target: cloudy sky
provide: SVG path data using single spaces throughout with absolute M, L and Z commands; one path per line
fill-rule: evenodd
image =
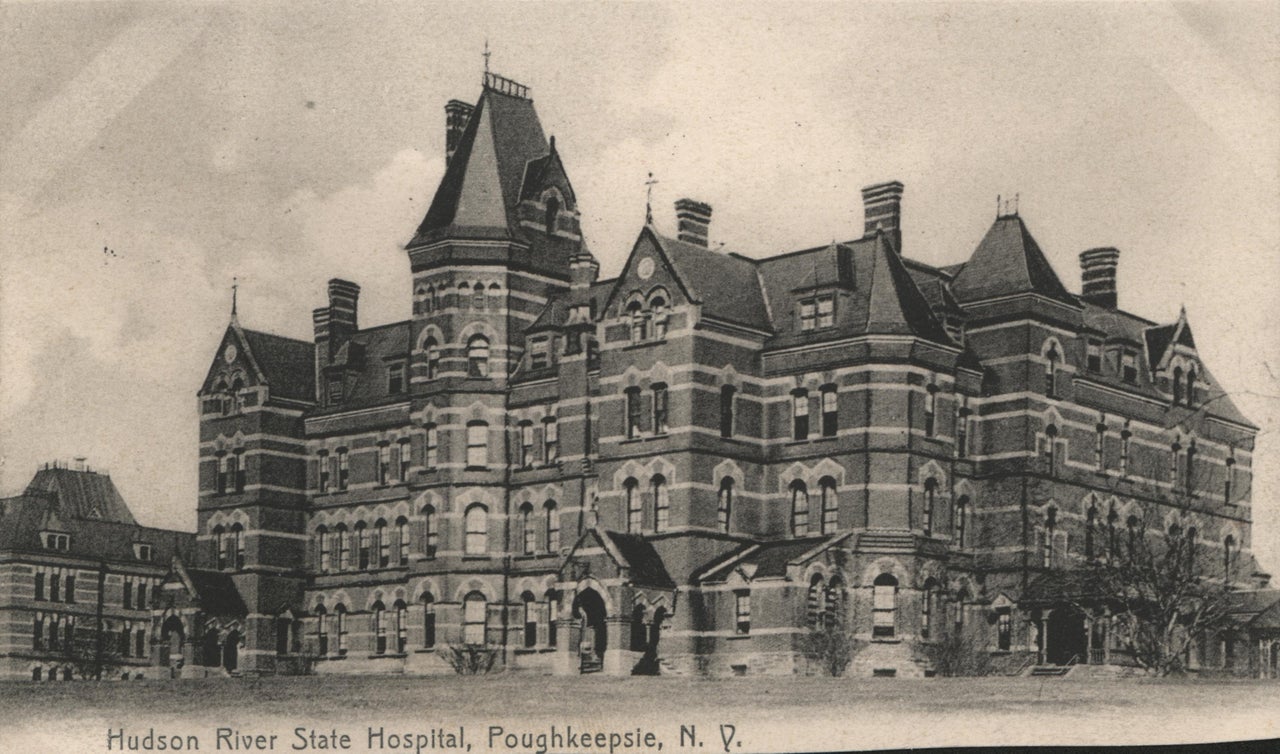
M 712 240 L 749 255 L 763 255 L 860 235 L 860 186 L 892 178 L 904 181 L 905 252 L 933 264 L 963 261 L 993 219 L 997 195 L 1020 195 L 1020 211 L 1069 288 L 1078 289 L 1077 253 L 1097 244 L 1119 246 L 1121 306 L 1158 321 L 1172 321 L 1185 303 L 1208 366 L 1258 425 L 1257 547 L 1280 568 L 1280 383 L 1280 294 L 1280 11 L 1271 3 L 1193 5 L 979 4 L 621 4 L 301 3 L 130 4 L 105 2 L 0 4 L 0 143 L 0 494 L 19 491 L 41 461 L 84 455 L 111 474 L 143 522 L 188 529 L 195 527 L 196 393 L 228 318 L 231 279 L 239 276 L 241 321 L 251 327 L 309 339 L 309 311 L 323 302 L 325 279 L 340 275 L 360 282 L 363 326 L 407 318 L 411 302 L 405 244 L 423 214 L 443 168 L 443 104 L 478 97 L 486 37 L 494 70 L 530 85 L 546 130 L 555 134 L 582 206 L 584 230 L 607 275 L 616 272 L 644 218 L 645 175 L 655 173 L 656 221 L 672 226 L 671 201 L 687 195 L 713 204 Z

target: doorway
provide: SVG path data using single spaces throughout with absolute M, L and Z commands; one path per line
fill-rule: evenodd
M 579 643 L 580 671 L 585 673 L 599 671 L 603 665 L 603 659 L 607 648 L 606 609 L 603 599 L 594 589 L 589 588 L 579 592 L 573 603 L 574 614 L 579 620 L 582 627 Z

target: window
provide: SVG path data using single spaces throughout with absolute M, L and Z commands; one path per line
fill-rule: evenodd
M 969 505 L 969 498 L 966 496 L 960 496 L 954 507 L 953 520 L 953 524 L 955 535 L 955 544 L 958 549 L 964 549 L 967 543 L 966 538 L 967 520 Z
M 668 323 L 667 322 L 666 303 L 663 298 L 657 297 L 652 300 L 650 305 L 652 313 L 654 337 L 657 339 L 664 339 L 667 334 Z
M 142 628 L 137 628 L 135 634 L 135 653 L 137 657 L 146 657 L 146 629 Z M 69 623 L 67 627 L 68 629 L 68 647 L 71 643 L 71 638 L 72 624 Z M 71 672 L 68 669 L 67 673 Z
M 1224 505 L 1233 505 L 1232 490 L 1234 479 L 1235 460 L 1232 456 L 1225 460 L 1225 470 L 1223 492 Z
M 421 599 L 423 608 L 423 648 L 433 648 L 436 642 L 435 629 L 435 621 L 434 598 L 430 593 L 424 593 Z
M 216 526 L 213 531 L 215 547 L 215 556 L 217 569 L 222 570 L 226 569 L 227 563 L 225 534 L 222 526 Z
M 388 393 L 394 395 L 404 393 L 405 383 L 404 379 L 405 373 L 403 363 L 396 363 L 388 366 L 387 377 Z
M 836 491 L 836 484 L 833 478 L 825 477 L 820 480 L 821 514 L 821 534 L 832 534 L 838 529 L 838 497 Z
M 921 598 L 921 616 L 920 637 L 925 640 L 930 638 L 932 620 L 935 609 L 935 602 L 937 598 L 937 587 L 931 578 L 925 585 L 922 591 Z
M 147 581 L 139 581 L 136 593 L 136 605 L 138 609 L 147 609 L 148 605 L 147 598 Z M 74 575 L 68 575 L 66 579 L 66 594 L 68 603 L 74 601 L 72 597 L 74 589 Z
M 555 553 L 559 551 L 560 547 L 560 524 L 557 504 L 554 500 L 549 500 L 544 504 L 545 524 L 545 532 L 546 550 L 551 553 Z
M 524 468 L 530 468 L 533 464 L 534 435 L 532 422 L 527 420 L 521 422 L 519 426 L 519 465 Z
M 409 561 L 410 543 L 410 539 L 408 525 L 408 521 L 403 515 L 395 521 L 396 533 L 397 561 L 400 566 L 407 565 Z
M 1094 455 L 1095 467 L 1100 471 L 1105 471 L 1105 456 L 1104 454 L 1107 425 L 1103 422 L 1099 422 L 1095 427 L 1095 434 Z
M 1171 447 L 1170 463 L 1168 475 L 1169 484 L 1173 486 L 1177 485 L 1179 474 L 1179 459 L 1181 448 L 1181 444 L 1175 441 Z
M 555 647 L 557 644 L 557 620 L 559 612 L 559 602 L 555 592 L 549 590 L 546 595 L 548 619 L 547 636 L 547 647 Z
M 327 527 L 322 525 L 316 529 L 316 543 L 318 547 L 319 566 L 320 572 L 328 572 L 331 567 L 331 542 Z
M 734 428 L 734 404 L 736 388 L 730 385 L 725 385 L 721 387 L 720 398 L 720 433 L 722 438 L 729 438 L 733 436 Z
M 469 555 L 483 555 L 487 553 L 488 542 L 487 523 L 487 508 L 481 504 L 473 504 L 465 510 L 465 533 L 464 554 Z
M 812 300 L 800 301 L 800 326 L 802 331 L 809 331 L 814 329 L 816 324 L 816 303 Z
M 523 647 L 532 648 L 537 645 L 538 625 L 538 604 L 534 595 L 526 590 L 521 596 L 523 607 Z
M 323 495 L 329 491 L 330 483 L 330 470 L 329 466 L 330 460 L 327 452 L 322 451 L 319 455 L 318 460 L 318 492 Z
M 1050 424 L 1045 428 L 1044 446 L 1045 464 L 1046 462 L 1047 472 L 1051 475 L 1055 474 L 1057 469 L 1057 441 L 1058 431 L 1056 425 Z
M 1187 529 L 1185 536 L 1186 540 L 1186 570 L 1189 575 L 1194 573 L 1195 565 L 1195 558 L 1197 546 L 1197 531 L 1196 527 L 1191 527 Z
M 383 568 L 390 566 L 391 562 L 391 545 L 387 523 L 384 519 L 378 519 L 375 525 L 375 532 L 378 550 L 378 567 Z
M 1189 444 L 1186 451 L 1184 477 L 1183 478 L 1185 495 L 1194 495 L 1195 483 L 1195 463 L 1197 452 L 1197 445 L 1193 439 Z
M 426 377 L 433 380 L 439 376 L 439 364 L 440 358 L 439 345 L 434 337 L 428 337 L 424 345 L 427 370 Z
M 338 470 L 337 473 L 337 486 L 339 491 L 344 491 L 348 489 L 349 481 L 348 451 L 344 448 L 339 448 L 336 453 Z
M 735 631 L 737 635 L 746 635 L 750 633 L 751 617 L 751 599 L 749 590 L 740 590 L 735 592 Z
M 1012 619 L 1010 610 L 1006 608 L 1001 610 L 997 615 L 997 648 L 1001 651 L 1008 651 L 1011 649 L 1012 637 Z
M 1180 365 L 1173 368 L 1172 379 L 1172 395 L 1173 405 L 1177 406 L 1181 404 L 1183 400 L 1183 370 Z
M 832 296 L 823 296 L 817 298 L 816 302 L 817 318 L 817 328 L 823 328 L 832 327 L 834 324 L 834 300 Z
M 228 456 L 224 453 L 218 457 L 218 462 L 216 486 L 216 491 L 218 495 L 222 495 L 226 494 L 228 487 L 228 467 L 229 461 Z
M 435 558 L 438 541 L 438 533 L 435 509 L 429 505 L 423 508 L 422 513 L 424 521 L 423 525 L 424 535 L 424 554 L 429 558 Z
M 329 405 L 334 405 L 341 402 L 343 394 L 343 384 L 341 379 L 330 379 L 328 382 L 327 397 Z
M 1233 535 L 1229 535 L 1224 538 L 1223 546 L 1224 584 L 1230 585 L 1232 575 L 1232 566 L 1236 543 Z
M 522 552 L 526 555 L 532 555 L 536 550 L 536 530 L 534 526 L 532 518 L 533 512 L 533 507 L 531 503 L 526 502 L 520 506 L 519 512 L 520 514 L 520 540 L 522 544 Z
M 230 469 L 233 474 L 235 493 L 244 493 L 246 484 L 246 467 L 243 458 L 243 451 L 238 450 L 231 456 Z
M 543 369 L 549 365 L 549 341 L 547 337 L 532 338 L 530 341 L 530 369 L 533 370 Z
M 387 646 L 386 623 L 383 603 L 376 601 L 372 608 L 371 622 L 375 639 L 374 654 L 386 654 Z
M 822 425 L 822 437 L 836 437 L 838 429 L 838 393 L 835 385 L 829 385 L 822 388 L 821 393 Z
M 234 550 L 234 568 L 241 571 L 245 566 L 245 544 L 242 524 L 236 523 L 231 528 L 231 543 Z
M 1197 372 L 1194 366 L 1189 366 L 1186 374 L 1185 397 L 1185 405 L 1190 408 L 1195 406 L 1197 402 L 1196 392 L 1197 382 Z
M 1127 475 L 1129 463 L 1131 433 L 1128 428 L 1128 422 L 1126 421 L 1125 429 L 1121 433 L 1121 442 L 1120 473 L 1122 476 Z
M 39 650 L 43 649 L 43 629 L 44 619 L 42 613 L 36 613 L 33 620 L 33 635 L 32 646 L 33 650 Z M 37 676 L 36 680 L 40 680 Z
M 485 307 L 485 290 L 483 284 L 478 281 L 474 286 L 472 296 L 472 305 L 477 310 L 483 310 Z
M 390 483 L 391 466 L 391 448 L 389 443 L 381 443 L 378 448 L 378 464 L 377 477 L 379 486 L 385 486 Z
M 37 570 L 34 576 L 35 580 L 34 589 L 34 599 L 42 602 L 45 598 L 44 588 L 45 582 L 45 572 L 42 570 Z
M 484 595 L 479 592 L 471 592 L 464 598 L 463 621 L 463 643 L 470 645 L 481 645 L 485 644 L 487 609 L 487 604 Z
M 487 466 L 488 460 L 488 425 L 483 422 L 470 422 L 467 426 L 467 466 L 471 468 L 482 468 Z
M 883 573 L 876 578 L 873 583 L 873 615 L 872 638 L 889 639 L 894 638 L 896 631 L 896 593 L 898 582 L 891 574 Z
M 335 609 L 336 619 L 336 630 L 338 654 L 343 655 L 347 654 L 347 647 L 346 640 L 348 632 L 347 619 L 347 612 L 344 604 L 338 604 Z
M 1095 505 L 1091 504 L 1088 509 L 1086 516 L 1085 533 L 1085 556 L 1087 560 L 1092 561 L 1095 557 L 1095 529 L 1097 522 L 1098 511 Z
M 922 510 L 922 529 L 925 536 L 932 536 L 934 510 L 936 499 L 937 481 L 933 478 L 928 478 L 924 484 L 924 500 Z
M 394 605 L 396 620 L 396 652 L 402 654 L 407 650 L 407 607 L 403 601 L 397 600 Z
M 642 413 L 639 387 L 631 387 L 626 390 L 626 435 L 628 439 L 633 439 L 639 436 L 641 429 L 640 425 Z
M 1136 357 L 1135 353 L 1126 349 L 1122 354 L 1122 358 L 1121 362 L 1122 366 L 1121 372 L 1123 381 L 1129 384 L 1136 384 L 1138 375 Z
M 925 399 L 924 412 L 924 432 L 927 437 L 933 437 L 936 430 L 936 397 L 938 389 L 936 385 L 931 384 L 927 386 Z
M 1061 359 L 1061 355 L 1058 350 L 1056 344 L 1051 344 L 1045 356 L 1046 360 L 1045 379 L 1045 394 L 1049 397 L 1056 397 L 1055 380 L 1057 367 Z
M 638 343 L 647 340 L 648 336 L 648 322 L 642 309 L 641 302 L 633 302 L 626 308 L 631 321 L 631 342 Z
M 1046 512 L 1046 520 L 1042 536 L 1042 566 L 1046 568 L 1051 568 L 1054 564 L 1054 541 L 1056 525 L 1056 507 L 1050 506 Z
M 488 378 L 490 371 L 489 363 L 490 353 L 490 342 L 484 335 L 475 335 L 469 339 L 467 348 L 468 358 L 468 373 L 471 378 Z
M 667 386 L 661 382 L 652 386 L 653 396 L 653 430 L 655 434 L 666 434 L 669 428 L 668 423 L 668 393 Z
M 334 535 L 337 545 L 337 570 L 342 571 L 347 570 L 350 564 L 349 553 L 349 543 L 345 524 L 340 524 L 335 527 Z
M 544 463 L 548 465 L 555 464 L 558 460 L 558 432 L 557 419 L 554 417 L 549 417 L 543 420 L 543 437 Z
M 1088 340 L 1086 348 L 1086 369 L 1091 372 L 1096 373 L 1101 373 L 1102 369 L 1102 345 L 1100 341 L 1094 340 Z
M 354 531 L 356 540 L 357 568 L 360 570 L 367 570 L 370 566 L 370 545 L 367 527 L 364 522 L 357 522 L 354 527 Z
M 816 574 L 811 578 L 806 598 L 806 625 L 810 628 L 817 628 L 825 610 L 825 595 L 824 582 L 822 576 Z
M 725 477 L 721 482 L 718 494 L 718 504 L 717 508 L 718 524 L 720 531 L 728 533 L 730 529 L 734 480 L 729 477 Z
M 393 455 L 396 460 L 397 474 L 397 481 L 402 483 L 407 481 L 411 462 L 409 441 L 406 439 L 401 439 L 395 446 Z
M 547 197 L 544 214 L 544 229 L 549 234 L 555 233 L 556 227 L 556 221 L 559 211 L 559 200 L 555 195 Z
M 1139 521 L 1136 515 L 1131 515 L 1126 519 L 1127 537 L 1127 547 L 1129 555 L 1132 559 L 1139 544 Z
M 1119 553 L 1118 541 L 1118 535 L 1116 525 L 1119 519 L 1118 515 L 1113 506 L 1109 508 L 1107 519 L 1108 558 L 1115 558 Z
M 800 479 L 791 483 L 791 527 L 793 536 L 805 536 L 808 532 L 808 495 L 806 485 Z
M 969 409 L 962 407 L 957 408 L 956 425 L 956 438 L 955 442 L 956 456 L 959 458 L 966 458 L 968 454 Z
M 792 395 L 793 417 L 793 439 L 798 441 L 807 440 L 809 431 L 809 403 L 807 391 L 803 390 L 797 390 Z
M 654 506 L 654 532 L 665 532 L 669 527 L 670 502 L 665 477 L 656 474 L 651 481 Z
M 426 432 L 425 445 L 425 456 L 424 460 L 425 466 L 428 471 L 434 471 L 438 463 L 438 448 L 439 440 L 438 429 L 435 424 L 430 424 L 425 427 Z
M 123 584 L 123 588 L 122 605 L 124 609 L 133 609 L 133 583 L 131 579 L 126 579 Z
M 624 483 L 624 492 L 626 500 L 627 522 L 627 533 L 639 533 L 643 525 L 643 511 L 638 493 L 638 482 L 633 478 L 628 478 Z

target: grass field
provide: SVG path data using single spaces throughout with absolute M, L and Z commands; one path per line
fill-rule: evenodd
M 1011 745 L 1193 742 L 1280 737 L 1280 683 L 1245 681 L 1014 679 L 903 679 L 747 678 L 700 680 L 671 678 L 543 677 L 497 675 L 477 678 L 319 677 L 147 682 L 0 684 L 0 751 L 108 751 L 108 730 L 197 736 L 201 751 L 229 750 L 216 739 L 217 727 L 279 736 L 273 748 L 242 748 L 237 750 L 298 751 L 292 731 L 297 727 L 350 734 L 352 751 L 370 751 L 369 726 L 403 734 L 463 726 L 474 751 L 534 752 L 538 746 L 489 745 L 489 726 L 501 726 L 505 732 L 546 730 L 552 725 L 607 731 L 653 731 L 665 750 L 724 751 L 722 725 L 733 725 L 730 752 L 905 747 L 998 743 Z M 681 726 L 691 726 L 702 746 L 681 745 Z M 563 750 L 595 751 L 595 746 Z

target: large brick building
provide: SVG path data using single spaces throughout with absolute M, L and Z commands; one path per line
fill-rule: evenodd
M 1113 552 L 1126 537 L 1174 534 L 1194 540 L 1203 573 L 1241 590 L 1266 584 L 1250 552 L 1251 453 L 1257 428 L 1241 415 L 1199 356 L 1189 322 L 1156 323 L 1117 308 L 1116 249 L 1082 252 L 1083 293 L 1069 292 L 1016 212 L 999 215 L 969 258 L 941 268 L 911 260 L 901 238 L 901 183 L 864 188 L 865 227 L 846 242 L 753 259 L 707 245 L 712 207 L 682 199 L 674 238 L 647 222 L 617 278 L 602 280 L 579 226 L 579 198 L 524 86 L 487 73 L 478 102 L 446 105 L 448 167 L 423 222 L 407 246 L 412 319 L 361 329 L 356 284 L 333 279 L 308 343 L 229 324 L 201 391 L 198 549 L 166 581 L 156 629 L 179 636 L 185 674 L 219 666 L 257 672 L 450 672 L 436 650 L 448 645 L 488 644 L 509 670 L 628 673 L 645 657 L 667 673 L 804 673 L 804 642 L 815 625 L 845 625 L 860 641 L 852 673 L 905 676 L 928 672 L 927 646 L 961 630 L 1010 669 L 1027 663 L 1122 662 L 1104 620 L 1060 608 L 1054 575 Z M 1192 663 L 1214 661 L 1206 644 Z

